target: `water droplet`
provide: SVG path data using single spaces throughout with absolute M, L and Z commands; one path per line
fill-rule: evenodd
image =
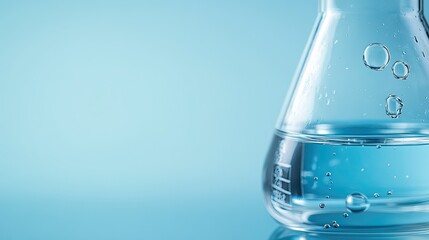
M 392 191 L 388 191 L 387 194 L 388 195 L 392 195 L 393 194 Z
M 321 208 L 325 208 L 326 206 L 326 204 L 322 203 L 320 203 L 319 206 Z
M 374 193 L 373 197 L 374 196 L 376 198 L 380 197 L 379 193 Z
M 337 223 L 334 223 L 333 226 L 335 228 L 339 228 L 341 226 Z
M 348 210 L 354 213 L 360 213 L 366 211 L 370 206 L 370 205 L 366 196 L 360 193 L 352 193 L 354 194 L 349 194 L 346 199 L 346 206 Z
M 403 106 L 404 106 L 403 102 L 398 96 L 390 94 L 386 99 L 386 104 L 385 109 L 386 107 L 386 113 L 389 117 L 393 118 L 397 118 L 401 115 Z
M 347 213 L 343 213 L 343 217 L 347 218 L 348 216 L 349 218 L 349 214 Z
M 389 51 L 387 47 L 380 43 L 373 43 L 369 45 L 368 45 L 364 51 L 363 60 L 364 60 L 364 64 L 371 69 L 379 71 L 383 70 L 386 67 L 390 60 L 390 55 Z
M 326 229 L 330 228 L 331 227 L 330 224 L 325 224 L 324 227 Z
M 414 35 L 414 39 L 417 44 L 419 42 L 417 37 L 415 36 Z
M 406 80 L 409 75 L 410 69 L 409 65 L 406 63 L 401 61 L 397 61 L 393 64 L 392 69 L 393 74 L 396 79 Z
M 381 148 L 381 145 L 377 145 L 376 148 L 379 149 Z
M 332 175 L 331 172 L 327 172 L 326 175 L 327 176 L 331 176 Z
M 318 177 L 314 177 L 314 181 L 318 181 Z

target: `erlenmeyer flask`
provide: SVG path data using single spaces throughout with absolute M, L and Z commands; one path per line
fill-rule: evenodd
M 423 16 L 421 0 L 319 0 L 319 14 L 313 31 L 280 116 L 264 169 L 264 190 L 267 207 L 274 218 L 291 228 L 301 230 L 342 231 L 347 232 L 396 232 L 423 231 L 429 228 L 429 49 L 428 26 Z

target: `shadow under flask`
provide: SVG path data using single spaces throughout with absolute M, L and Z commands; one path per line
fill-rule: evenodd
M 319 12 L 314 29 L 284 104 L 264 167 L 263 185 L 267 208 L 274 218 L 288 227 L 296 230 L 356 233 L 409 233 L 429 230 L 429 29 L 422 10 L 422 0 L 319 0 Z

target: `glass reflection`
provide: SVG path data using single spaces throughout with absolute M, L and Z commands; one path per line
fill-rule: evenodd
M 335 233 L 325 233 L 303 232 L 295 231 L 287 228 L 279 227 L 272 233 L 268 240 L 367 240 L 425 240 L 429 240 L 429 234 L 405 235 L 396 236 L 380 234 L 365 235 L 359 234 L 350 235 Z

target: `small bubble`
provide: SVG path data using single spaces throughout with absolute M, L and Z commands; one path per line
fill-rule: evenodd
M 424 52 L 422 50 L 422 55 L 425 59 L 426 56 Z
M 409 178 L 409 175 L 404 176 L 407 178 Z
M 333 154 L 332 152 L 332 156 L 336 156 L 336 155 L 335 151 Z
M 318 177 L 314 177 L 314 181 L 318 181 Z
M 392 195 L 393 194 L 392 191 L 388 191 L 387 194 L 388 195 Z
M 391 69 L 392 69 L 393 74 L 396 79 L 406 80 L 409 75 L 410 70 L 410 66 L 406 63 L 402 61 L 396 61 L 393 65 Z
M 341 226 L 337 223 L 334 223 L 332 226 L 335 228 L 339 228 Z
M 379 149 L 381 148 L 381 145 L 377 145 L 376 148 Z
M 389 163 L 386 165 L 389 167 L 392 165 Z
M 331 189 L 333 188 L 328 188 L 329 191 L 333 190 Z
M 386 105 L 385 107 L 386 113 L 389 117 L 394 118 L 398 118 L 402 113 L 402 109 L 404 105 L 403 102 L 398 96 L 390 94 L 386 99 Z
M 373 197 L 374 196 L 376 198 L 380 197 L 379 193 L 374 193 Z
M 331 227 L 330 224 L 325 224 L 324 227 L 326 229 L 330 228 Z
M 392 177 L 395 179 L 398 177 L 396 176 Z
M 390 60 L 390 53 L 387 47 L 380 43 L 372 43 L 365 48 L 363 56 L 363 60 L 365 65 L 371 69 L 378 71 L 382 70 L 386 67 Z
M 323 209 L 324 208 L 326 207 L 326 204 L 322 203 L 321 204 L 320 202 L 319 207 Z
M 328 199 L 330 198 L 330 197 L 329 195 L 324 198 Z
M 334 43 L 334 45 L 338 43 L 338 40 L 335 40 Z
M 363 168 L 362 167 L 361 172 L 364 172 L 366 170 Z
M 327 172 L 326 175 L 327 176 L 331 176 L 332 175 L 331 172 Z
M 406 51 L 402 51 L 402 55 L 406 55 L 407 54 Z
M 348 216 L 349 218 L 349 214 L 347 213 L 343 213 L 343 217 L 347 218 Z
M 414 39 L 417 44 L 419 42 L 417 37 L 415 36 L 414 35 Z
M 354 194 L 349 194 L 346 199 L 346 206 L 348 210 L 354 213 L 360 213 L 366 211 L 370 206 L 370 205 L 366 196 L 360 193 L 352 193 Z

